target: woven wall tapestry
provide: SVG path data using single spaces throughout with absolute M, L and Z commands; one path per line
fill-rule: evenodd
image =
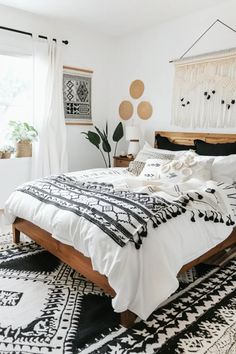
M 196 57 L 194 60 L 190 58 L 176 63 L 175 70 L 175 76 L 173 97 L 172 106 L 172 124 L 178 126 L 188 128 L 225 128 L 236 127 L 236 49 L 228 51 L 219 52 L 213 56 L 208 55 Z
M 88 125 L 92 124 L 91 99 L 91 89 L 92 71 L 88 70 L 69 67 L 63 66 L 63 92 L 64 106 L 65 118 L 66 124 L 75 124 Z

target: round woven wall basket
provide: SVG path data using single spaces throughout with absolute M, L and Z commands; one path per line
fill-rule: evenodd
M 31 157 L 32 155 L 32 144 L 30 142 L 26 141 L 21 141 L 16 144 L 16 157 Z

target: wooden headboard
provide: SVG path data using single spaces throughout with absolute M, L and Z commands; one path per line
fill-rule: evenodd
M 230 134 L 208 133 L 202 133 L 186 132 L 182 132 L 160 131 L 155 131 L 155 137 L 158 133 L 159 134 L 164 137 L 166 137 L 171 141 L 177 144 L 192 145 L 194 145 L 194 140 L 198 139 L 206 142 L 213 143 L 221 143 L 232 142 L 236 142 L 236 134 Z

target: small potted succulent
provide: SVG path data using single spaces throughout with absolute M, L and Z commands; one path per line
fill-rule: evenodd
M 10 158 L 12 153 L 14 153 L 15 149 L 10 145 L 5 145 L 1 147 L 0 150 L 1 157 L 2 159 L 6 159 Z
M 37 139 L 38 133 L 34 127 L 30 125 L 26 122 L 14 121 L 10 121 L 9 124 L 11 130 L 10 135 L 10 139 L 15 142 L 16 146 L 16 157 L 31 157 L 32 155 L 32 142 Z

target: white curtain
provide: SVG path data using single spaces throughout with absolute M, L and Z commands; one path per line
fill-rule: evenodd
M 62 44 L 51 39 L 41 41 L 37 39 L 34 42 L 34 120 L 33 124 L 39 134 L 38 140 L 33 146 L 32 169 L 32 178 L 40 178 L 52 174 L 57 174 L 67 172 L 68 168 L 66 141 L 66 129 L 64 116 L 62 84 L 63 78 L 62 51 Z
M 182 62 L 176 63 L 174 89 L 172 107 L 172 124 L 182 127 L 189 128 L 225 128 L 236 127 L 236 51 L 235 50 L 216 57 L 210 57 L 193 60 L 187 60 Z

